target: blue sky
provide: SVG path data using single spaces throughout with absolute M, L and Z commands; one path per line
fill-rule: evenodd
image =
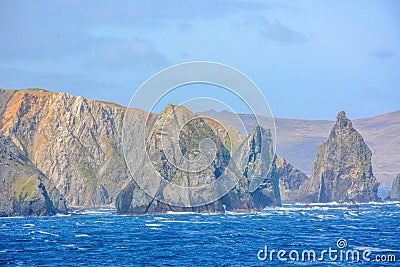
M 338 111 L 345 110 L 351 118 L 368 117 L 400 109 L 400 1 L 393 0 L 369 1 L 187 1 L 0 1 L 0 88 L 15 88 L 38 87 L 126 105 L 137 88 L 151 75 L 171 65 L 194 60 L 215 61 L 229 65 L 245 73 L 261 88 L 270 104 L 273 114 L 277 117 L 316 119 L 334 119 Z

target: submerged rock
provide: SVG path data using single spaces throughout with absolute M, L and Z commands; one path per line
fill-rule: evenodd
M 53 215 L 57 213 L 66 213 L 67 209 L 66 202 L 54 185 L 44 174 L 37 169 L 23 152 L 12 142 L 10 138 L 0 136 L 0 217 L 7 216 L 30 216 Z
M 327 141 L 319 145 L 311 179 L 300 187 L 300 197 L 306 202 L 354 202 L 358 203 L 376 201 L 380 201 L 377 194 L 379 183 L 373 174 L 371 163 L 371 151 L 365 143 L 362 137 L 353 127 L 351 122 L 342 110 L 337 116 L 336 123 L 331 132 Z

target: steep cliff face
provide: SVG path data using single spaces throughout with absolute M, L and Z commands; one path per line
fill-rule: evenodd
M 113 205 L 117 194 L 129 179 L 129 174 L 124 159 L 121 146 L 121 136 L 122 120 L 126 108 L 113 104 L 77 97 L 64 93 L 53 93 L 38 89 L 29 89 L 4 93 L 6 99 L 2 105 L 0 124 L 0 133 L 11 138 L 18 147 L 27 154 L 35 166 L 54 182 L 56 186 L 65 197 L 70 207 L 93 207 L 107 205 Z M 137 118 L 146 118 L 147 113 L 137 110 Z
M 399 173 L 394 180 L 392 186 L 391 190 L 388 197 L 388 200 L 396 201 L 400 201 L 400 173 Z
M 141 185 L 147 185 L 145 190 L 149 193 L 153 188 L 156 199 L 149 196 L 133 181 L 123 190 L 117 200 L 117 210 L 122 213 L 159 213 L 171 211 L 219 211 L 223 209 L 222 205 L 216 203 L 195 208 L 189 206 L 195 206 L 193 193 L 190 189 L 181 191 L 168 184 L 184 187 L 196 187 L 215 180 L 218 170 L 223 171 L 230 159 L 229 154 L 219 139 L 203 119 L 197 117 L 191 112 L 182 106 L 168 105 L 156 120 L 153 127 L 143 136 L 136 140 L 135 143 L 146 140 L 146 148 L 142 155 L 139 151 L 138 160 L 132 161 L 131 165 L 134 177 L 143 181 Z M 216 158 L 208 164 L 206 169 L 199 168 L 198 172 L 194 173 L 196 166 L 204 162 L 198 161 L 201 154 L 206 152 L 199 150 L 200 142 L 206 138 L 212 139 L 218 151 Z M 137 156 L 139 147 L 135 147 L 135 151 L 126 151 L 128 159 Z M 203 176 L 211 177 L 208 179 L 196 179 Z M 162 177 L 158 181 L 155 177 Z M 128 137 L 135 135 L 131 133 Z
M 276 156 L 273 165 L 272 176 L 276 177 L 279 181 L 279 185 L 280 195 L 282 203 L 288 203 L 292 204 L 300 202 L 304 202 L 299 194 L 299 189 L 301 185 L 307 182 L 309 178 L 302 172 L 288 162 L 283 158 L 279 156 Z
M 66 202 L 52 182 L 36 168 L 24 153 L 12 142 L 10 138 L 0 136 L 0 217 L 7 216 L 29 216 L 52 215 L 59 213 L 63 213 L 67 212 Z
M 198 116 L 181 106 L 169 105 L 156 120 L 155 125 L 149 132 L 146 148 L 149 160 L 141 163 L 131 162 L 142 166 L 133 177 L 141 177 L 144 181 L 153 179 L 149 175 L 149 170 L 154 167 L 157 172 L 168 182 L 185 187 L 200 187 L 227 177 L 236 177 L 240 180 L 229 192 L 222 197 L 206 205 L 187 207 L 186 203 L 197 203 L 196 199 L 202 198 L 202 190 L 192 189 L 183 194 L 175 191 L 162 182 L 157 182 L 155 190 L 157 198 L 150 197 L 133 181 L 121 191 L 117 199 L 116 205 L 119 213 L 141 214 L 146 213 L 161 213 L 171 211 L 218 212 L 231 211 L 249 211 L 263 208 L 269 205 L 280 205 L 279 190 L 276 181 L 268 180 L 268 169 L 263 169 L 270 159 L 272 151 L 272 142 L 270 134 L 261 128 L 257 128 L 241 145 L 237 145 L 234 140 L 229 140 L 235 135 L 212 119 Z M 266 180 L 258 191 L 252 193 L 249 189 L 251 182 L 249 178 L 254 173 Z M 227 147 L 239 146 L 241 153 L 234 155 L 237 159 L 233 160 L 230 151 Z M 177 205 L 169 205 L 168 199 L 183 200 Z M 212 146 L 208 147 L 203 142 L 213 142 Z M 198 168 L 197 164 L 202 164 L 208 168 Z M 261 148 L 266 151 L 261 158 Z M 236 168 L 236 163 L 240 163 L 240 169 Z M 197 167 L 199 171 L 194 171 Z
M 123 121 L 126 108 L 114 104 L 77 97 L 64 93 L 53 93 L 40 89 L 30 89 L 26 90 L 0 90 L 0 134 L 9 137 L 43 174 L 51 180 L 65 197 L 70 207 L 79 207 L 90 208 L 102 206 L 114 206 L 118 194 L 124 187 L 136 193 L 135 202 L 135 212 L 174 210 L 173 206 L 165 209 L 164 204 L 151 199 L 135 185 L 126 164 L 123 152 L 122 143 Z M 211 119 L 204 118 L 186 126 L 186 131 L 195 133 L 188 140 L 183 135 L 179 145 L 188 158 L 195 157 L 197 152 L 192 145 L 197 146 L 195 138 L 200 138 L 199 134 L 208 135 L 216 144 L 220 152 L 214 163 L 208 171 L 211 177 L 217 178 L 224 169 L 226 162 L 230 161 L 230 154 L 241 144 L 242 138 L 234 127 L 227 125 L 223 127 Z M 185 173 L 174 170 L 155 147 L 155 143 L 160 136 L 160 132 L 153 129 L 149 148 L 159 170 L 171 172 L 169 176 L 176 184 L 194 182 L 188 179 Z M 155 121 L 159 116 L 138 110 L 130 109 L 132 118 L 125 126 L 132 132 L 132 143 L 144 140 L 142 129 L 146 120 Z M 243 201 L 243 209 L 252 209 L 249 198 L 242 193 L 240 198 L 230 192 L 223 201 L 200 209 L 208 209 L 212 211 L 222 211 L 224 207 L 239 206 L 239 201 Z M 153 166 L 145 165 L 141 170 L 141 175 L 146 175 Z M 192 116 L 191 111 L 174 112 L 174 114 Z M 143 164 L 142 159 L 134 158 L 135 164 Z M 169 198 L 174 197 L 174 193 L 170 193 Z M 196 183 L 205 183 L 197 179 Z M 204 124 L 208 127 L 198 126 Z M 149 202 L 154 203 L 149 207 Z
M 371 152 L 358 132 L 353 127 L 351 122 L 342 110 L 337 116 L 336 123 L 331 132 L 328 141 L 319 145 L 316 159 L 313 166 L 313 173 L 311 179 L 300 188 L 300 194 L 303 200 L 307 202 L 329 202 L 333 201 L 342 202 L 362 202 L 379 201 L 377 194 L 379 183 L 372 173 L 371 160 Z
M 240 145 L 235 154 L 235 160 L 237 165 L 239 166 L 243 176 L 247 179 L 248 186 L 253 201 L 256 208 L 260 209 L 271 206 L 281 205 L 281 201 L 279 189 L 279 177 L 276 175 L 272 175 L 272 168 L 274 157 L 273 142 L 271 133 L 258 125 L 241 145 Z

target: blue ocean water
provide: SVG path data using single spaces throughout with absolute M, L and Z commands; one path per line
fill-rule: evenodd
M 174 214 L 131 216 L 120 216 L 109 210 L 87 211 L 85 216 L 64 216 L 33 218 L 0 218 L 0 265 L 19 266 L 257 266 L 274 265 L 365 266 L 400 266 L 400 203 L 390 204 L 366 204 L 351 208 L 338 205 L 314 205 L 310 206 L 290 205 L 257 213 L 245 214 L 214 214 L 210 215 L 192 214 Z M 330 248 L 337 250 L 336 259 L 332 260 L 326 255 L 321 259 L 308 258 L 304 251 L 313 250 L 319 258 L 322 251 Z M 347 260 L 344 256 L 348 250 L 360 252 L 360 258 L 357 264 L 352 258 Z M 271 257 L 271 250 L 287 252 L 278 260 L 278 252 L 273 252 Z M 370 255 L 364 259 L 361 255 L 366 251 L 370 251 Z

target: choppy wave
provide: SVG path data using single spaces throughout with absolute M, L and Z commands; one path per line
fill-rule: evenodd
M 345 238 L 350 248 L 369 249 L 375 253 L 400 253 L 400 205 L 395 203 L 377 204 L 360 204 L 354 209 L 342 204 L 332 203 L 312 205 L 293 204 L 252 213 L 207 214 L 189 213 L 173 213 L 158 215 L 134 216 L 119 216 L 112 210 L 83 211 L 85 216 L 64 216 L 33 218 L 2 218 L 0 230 L 0 265 L 12 264 L 26 266 L 116 266 L 203 266 L 259 266 L 263 264 L 257 258 L 257 252 L 266 245 L 271 249 L 301 250 L 308 249 L 320 250 L 336 247 L 336 243 L 339 238 Z M 325 261 L 321 266 L 333 265 Z M 286 265 L 293 266 L 293 262 Z

